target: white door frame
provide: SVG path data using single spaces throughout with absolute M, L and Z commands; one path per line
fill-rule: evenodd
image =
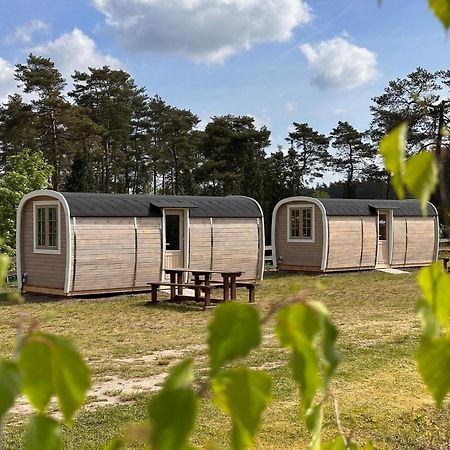
M 179 215 L 183 221 L 183 225 L 180 229 L 180 247 L 183 252 L 183 266 L 188 268 L 189 262 L 189 230 L 190 226 L 189 221 L 189 209 L 185 208 L 163 208 L 162 227 L 162 254 L 163 262 L 162 267 L 165 268 L 166 254 L 166 215 Z M 160 275 L 164 276 L 164 272 Z
M 380 266 L 381 267 L 387 265 L 390 267 L 392 265 L 393 249 L 393 239 L 394 235 L 393 230 L 393 209 L 382 208 L 377 210 L 377 256 L 376 267 Z M 386 223 L 387 233 L 386 237 L 387 255 L 387 261 L 380 262 L 379 259 L 380 254 L 379 247 L 380 243 L 379 222 L 380 214 L 386 214 Z

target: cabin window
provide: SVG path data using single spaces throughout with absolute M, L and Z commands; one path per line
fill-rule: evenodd
M 379 240 L 382 241 L 386 241 L 387 239 L 387 228 L 388 218 L 387 213 L 379 213 L 378 225 L 379 235 Z
M 59 244 L 60 237 L 59 210 L 59 202 L 53 203 L 55 202 L 34 202 L 34 253 L 60 253 Z
M 180 215 L 166 215 L 166 250 L 180 250 Z
M 297 241 L 314 242 L 314 209 L 310 206 L 288 206 L 288 241 Z

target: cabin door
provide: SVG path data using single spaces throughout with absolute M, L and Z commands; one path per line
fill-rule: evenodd
M 165 244 L 164 268 L 179 268 L 184 267 L 184 245 L 185 241 L 184 230 L 184 210 L 165 210 L 164 219 L 164 246 Z
M 376 266 L 381 268 L 390 266 L 390 262 L 391 222 L 391 215 L 389 210 L 378 210 L 378 243 L 377 262 Z

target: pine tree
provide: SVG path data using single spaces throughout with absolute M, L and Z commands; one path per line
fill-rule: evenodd
M 366 166 L 374 156 L 374 151 L 372 146 L 365 142 L 363 133 L 359 132 L 351 125 L 347 122 L 343 122 L 339 121 L 337 126 L 331 131 L 330 136 L 332 147 L 336 149 L 336 153 L 332 158 L 332 166 L 335 171 L 339 173 L 343 173 L 345 177 L 345 187 L 346 185 L 345 196 L 348 198 L 355 198 L 356 194 L 355 187 L 355 182 L 364 172 Z

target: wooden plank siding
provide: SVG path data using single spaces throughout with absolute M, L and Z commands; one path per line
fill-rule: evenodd
M 258 266 L 260 261 L 260 251 L 258 240 L 259 233 L 257 219 L 253 218 L 213 218 L 212 261 L 212 268 L 219 270 L 232 270 L 237 269 L 243 272 L 240 279 L 253 280 L 257 279 L 259 276 Z
M 161 218 L 150 217 L 146 218 L 137 218 L 137 256 L 136 279 L 135 287 L 148 287 L 147 283 L 152 282 L 157 282 L 161 281 L 161 268 L 162 264 L 161 259 Z
M 61 204 L 59 211 L 60 237 L 60 254 L 52 254 L 34 253 L 33 246 L 33 203 L 37 201 L 45 201 L 54 202 L 56 198 L 45 196 L 37 196 L 25 203 L 22 211 L 21 224 L 21 269 L 22 273 L 27 273 L 27 279 L 23 290 L 27 292 L 27 286 L 43 287 L 53 289 L 64 289 L 66 266 L 66 227 L 64 211 Z
M 141 288 L 148 287 L 147 282 L 160 282 L 161 264 L 161 218 L 136 218 L 136 231 L 134 218 L 76 218 L 76 251 L 74 256 L 76 260 L 75 274 L 73 291 L 78 292 L 96 290 L 103 290 Z
M 343 217 L 333 216 L 328 218 L 329 234 L 328 261 L 326 270 L 353 269 L 367 269 L 374 268 L 377 248 L 377 238 L 376 217 L 369 217 L 351 216 Z
M 407 217 L 407 242 L 406 265 L 427 265 L 434 261 L 435 245 L 435 221 L 433 217 Z
M 189 267 L 196 269 L 212 269 L 211 265 L 212 261 L 211 244 L 212 237 L 211 218 L 191 218 L 189 231 L 190 235 Z
M 311 203 L 307 206 L 314 206 L 314 224 L 315 242 L 288 242 L 288 206 L 298 204 L 298 201 L 294 201 L 283 204 L 277 211 L 276 226 L 275 246 L 278 260 L 278 266 L 279 270 L 321 270 L 323 246 L 323 230 L 322 213 L 318 206 Z M 302 201 L 301 204 L 307 204 L 307 202 Z
M 74 271 L 75 275 L 72 290 L 75 292 L 88 291 L 96 289 L 132 288 L 134 280 L 135 258 L 134 218 L 106 218 L 76 217 L 75 234 L 76 248 L 74 252 L 75 266 Z
M 394 217 L 393 222 L 393 237 L 392 260 L 392 267 L 404 267 L 407 260 L 406 256 L 407 244 L 407 225 L 408 217 Z

